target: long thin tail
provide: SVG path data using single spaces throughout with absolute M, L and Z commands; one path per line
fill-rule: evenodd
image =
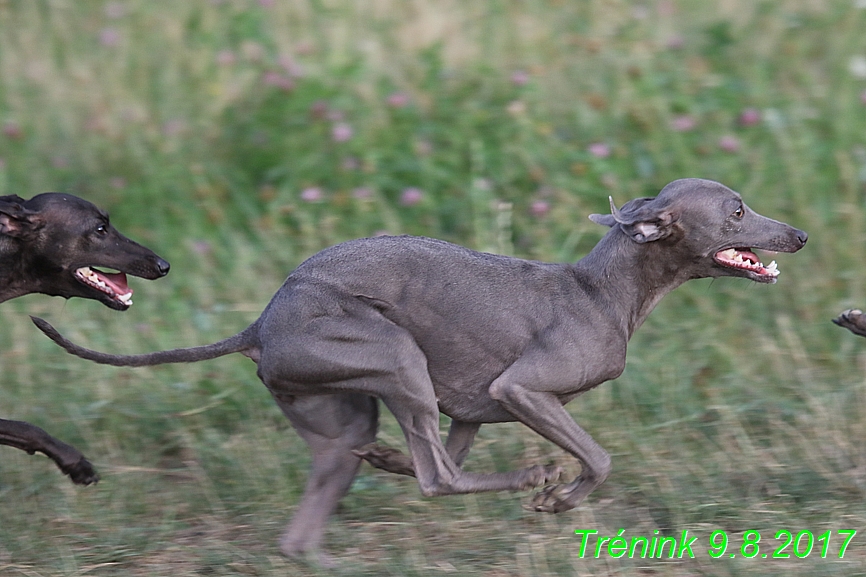
M 246 352 L 257 348 L 257 342 L 255 334 L 256 327 L 255 323 L 243 331 L 233 336 L 209 345 L 187 348 L 176 349 L 136 355 L 114 355 L 91 350 L 78 346 L 64 337 L 51 325 L 46 321 L 40 318 L 31 316 L 33 323 L 52 340 L 71 354 L 97 363 L 118 366 L 145 366 L 172 363 L 194 362 L 211 359 L 237 352 Z

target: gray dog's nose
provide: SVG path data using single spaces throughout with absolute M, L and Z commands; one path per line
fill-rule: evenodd
M 796 234 L 798 239 L 803 246 L 806 243 L 808 239 L 808 235 L 805 231 L 799 230 L 798 230 Z

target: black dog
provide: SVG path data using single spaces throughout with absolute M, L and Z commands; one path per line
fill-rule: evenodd
M 99 301 L 115 310 L 127 310 L 132 304 L 132 291 L 127 285 L 126 274 L 151 279 L 162 277 L 169 272 L 169 264 L 148 249 L 124 237 L 110 225 L 107 213 L 86 201 L 71 195 L 45 192 L 27 201 L 17 196 L 0 196 L 0 302 L 31 293 L 40 293 L 54 296 L 87 298 Z M 0 419 L 0 444 L 11 446 L 33 454 L 36 450 L 45 453 L 76 483 L 87 485 L 99 480 L 95 470 L 78 450 L 50 436 L 43 430 L 29 423 Z M 120 272 L 108 273 L 92 267 L 113 268 Z

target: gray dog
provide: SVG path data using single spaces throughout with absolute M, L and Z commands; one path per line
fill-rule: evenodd
M 624 371 L 627 341 L 663 296 L 689 279 L 726 276 L 743 277 L 762 283 L 774 283 L 779 273 L 774 262 L 762 265 L 753 248 L 793 253 L 805 245 L 807 233 L 752 212 L 737 193 L 716 182 L 687 178 L 667 185 L 657 197 L 634 199 L 609 215 L 591 215 L 593 222 L 612 227 L 589 255 L 575 264 L 552 264 L 482 253 L 428 238 L 385 237 L 354 240 L 324 250 L 300 265 L 288 278 L 257 321 L 237 335 L 211 345 L 129 356 L 98 353 L 71 344 L 40 318 L 33 322 L 70 353 L 101 363 L 124 366 L 201 361 L 240 351 L 258 364 L 257 373 L 313 453 L 312 469 L 302 501 L 282 540 L 280 549 L 289 556 L 317 550 L 329 515 L 350 486 L 362 458 L 383 469 L 416 476 L 423 496 L 547 487 L 533 498 L 536 511 L 555 513 L 572 509 L 605 480 L 611 469 L 611 457 L 569 415 L 562 405 Z M 579 460 L 583 468 L 576 480 L 550 486 L 560 475 L 560 467 L 539 465 L 504 473 L 469 473 L 460 468 L 481 423 L 520 421 Z M 411 457 L 373 444 L 378 418 L 377 399 L 381 399 L 402 427 Z M 439 412 L 453 418 L 445 445 L 439 437 Z

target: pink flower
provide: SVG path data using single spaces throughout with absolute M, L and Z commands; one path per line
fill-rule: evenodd
M 345 171 L 354 171 L 360 169 L 360 161 L 356 157 L 350 156 L 343 159 L 340 165 L 341 169 Z
M 110 27 L 106 27 L 101 30 L 99 34 L 99 41 L 102 46 L 109 47 L 116 47 L 120 43 L 121 35 L 117 29 Z
M 23 129 L 21 127 L 17 122 L 13 121 L 8 121 L 4 123 L 2 130 L 3 135 L 10 139 L 15 140 L 21 139 L 24 135 Z
M 400 199 L 400 204 L 404 206 L 412 206 L 416 205 L 422 201 L 424 195 L 423 191 L 415 187 L 410 187 L 403 190 Z
M 522 70 L 512 72 L 510 79 L 513 85 L 518 86 L 523 86 L 527 84 L 530 80 L 530 76 L 527 72 Z
M 390 107 L 395 108 L 403 108 L 408 106 L 410 100 L 408 95 L 404 93 L 400 92 L 395 92 L 387 97 L 386 102 Z
M 217 53 L 216 57 L 216 61 L 218 65 L 223 66 L 229 66 L 233 65 L 236 61 L 236 56 L 233 51 L 226 49 Z
M 682 115 L 678 115 L 673 118 L 671 122 L 671 128 L 677 132 L 687 132 L 693 130 L 696 126 L 696 120 L 690 115 L 684 114 Z
M 300 195 L 301 200 L 310 203 L 320 202 L 323 198 L 323 193 L 321 189 L 317 187 L 308 187 L 303 190 Z
M 212 250 L 212 246 L 208 241 L 202 240 L 196 240 L 192 241 L 191 245 L 194 252 L 200 255 L 205 255 L 209 254 Z
M 310 108 L 310 114 L 313 119 L 318 120 L 322 120 L 327 116 L 329 108 L 327 102 L 320 100 L 313 102 Z
M 163 134 L 168 137 L 176 136 L 181 134 L 186 130 L 187 126 L 185 121 L 181 119 L 172 119 L 164 123 L 163 128 Z
M 740 144 L 739 140 L 735 137 L 731 135 L 725 135 L 720 138 L 718 144 L 720 149 L 726 152 L 732 153 L 736 153 L 740 148 Z
M 278 61 L 280 66 L 293 78 L 300 78 L 304 76 L 304 71 L 302 66 L 289 55 L 282 55 Z
M 536 200 L 531 203 L 529 210 L 531 215 L 540 218 L 546 216 L 550 210 L 550 206 L 548 202 L 543 200 Z
M 281 89 L 286 92 L 292 91 L 295 87 L 294 82 L 292 79 L 284 75 L 274 71 L 269 71 L 264 73 L 262 81 L 265 86 L 273 86 Z
M 755 108 L 745 108 L 741 113 L 739 117 L 739 124 L 743 126 L 753 126 L 761 122 L 762 117 L 760 111 Z
M 332 126 L 332 139 L 336 142 L 345 142 L 351 139 L 353 135 L 353 129 L 348 123 L 342 122 L 338 122 Z
M 367 187 L 358 187 L 352 190 L 352 196 L 358 200 L 369 200 L 373 197 L 373 192 L 371 188 Z
M 517 116 L 521 115 L 526 112 L 526 105 L 523 101 L 515 100 L 511 102 L 506 106 L 507 112 L 512 115 Z
M 661 0 L 657 6 L 657 10 L 660 16 L 671 16 L 675 14 L 676 8 L 672 0 Z
M 611 150 L 609 146 L 604 143 L 598 142 L 590 144 L 587 150 L 593 156 L 597 158 L 606 158 L 610 156 Z
M 667 39 L 665 43 L 666 48 L 673 50 L 678 50 L 682 49 L 685 45 L 685 40 L 682 36 L 678 34 L 674 34 Z
M 417 156 L 425 157 L 431 155 L 433 152 L 433 145 L 430 141 L 423 139 L 419 139 L 414 144 L 414 151 Z
M 119 2 L 110 2 L 105 5 L 104 12 L 105 16 L 110 19 L 118 19 L 122 18 L 125 14 L 125 9 L 123 5 Z

